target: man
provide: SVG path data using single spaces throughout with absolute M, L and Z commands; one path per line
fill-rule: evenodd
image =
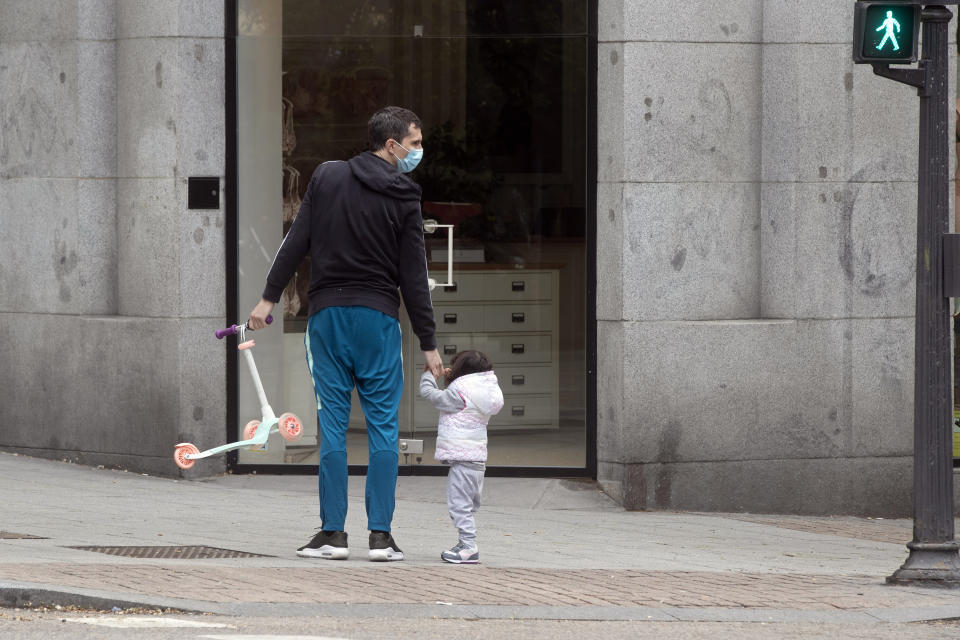
M 307 363 L 314 381 L 321 434 L 319 476 L 321 531 L 296 552 L 301 556 L 345 560 L 349 554 L 344 524 L 347 510 L 347 468 L 346 438 L 352 391 L 355 384 L 366 419 L 369 443 L 366 506 L 369 531 L 369 559 L 376 561 L 403 560 L 403 554 L 391 535 L 398 464 L 398 411 L 403 381 L 399 314 L 400 293 L 429 368 L 438 379 L 443 370 L 434 335 L 435 325 L 428 282 L 420 205 L 421 188 L 406 175 L 415 168 L 423 153 L 420 119 L 410 110 L 389 106 L 375 113 L 368 122 L 369 150 L 349 160 L 323 163 L 314 171 L 299 211 L 271 266 L 262 298 L 250 314 L 250 327 L 260 330 L 302 259 L 309 252 L 311 259 L 308 324 L 305 340 Z

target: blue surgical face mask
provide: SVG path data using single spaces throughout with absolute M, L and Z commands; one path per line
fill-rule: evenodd
M 417 167 L 423 156 L 423 149 L 412 149 L 408 150 L 398 143 L 396 144 L 406 151 L 407 151 L 407 156 L 403 158 L 399 158 L 396 154 L 393 154 L 398 161 L 398 169 L 404 173 L 408 173 L 412 171 Z

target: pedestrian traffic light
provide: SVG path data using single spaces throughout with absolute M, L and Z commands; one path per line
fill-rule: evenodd
M 855 6 L 853 59 L 855 63 L 882 63 L 907 64 L 918 61 L 918 50 L 921 6 L 917 4 L 887 2 L 857 1 Z

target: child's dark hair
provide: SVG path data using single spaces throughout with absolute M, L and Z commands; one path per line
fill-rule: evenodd
M 475 373 L 484 372 L 493 370 L 493 365 L 489 358 L 483 353 L 477 350 L 465 350 L 456 354 L 451 361 L 450 366 L 450 372 L 447 376 L 447 384 L 451 383 L 459 377 Z

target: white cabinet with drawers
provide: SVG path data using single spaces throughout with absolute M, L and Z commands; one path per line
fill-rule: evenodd
M 489 429 L 558 429 L 558 307 L 559 271 L 552 269 L 525 269 L 495 268 L 485 265 L 481 268 L 463 267 L 454 272 L 454 287 L 437 287 L 432 291 L 438 347 L 446 365 L 455 353 L 472 348 L 485 352 L 493 362 L 505 400 L 503 410 L 489 422 Z M 412 424 L 414 431 L 436 431 L 437 411 L 422 399 L 414 384 Z M 415 351 L 415 381 L 423 368 L 422 352 Z M 440 282 L 445 282 L 446 272 L 430 274 Z

